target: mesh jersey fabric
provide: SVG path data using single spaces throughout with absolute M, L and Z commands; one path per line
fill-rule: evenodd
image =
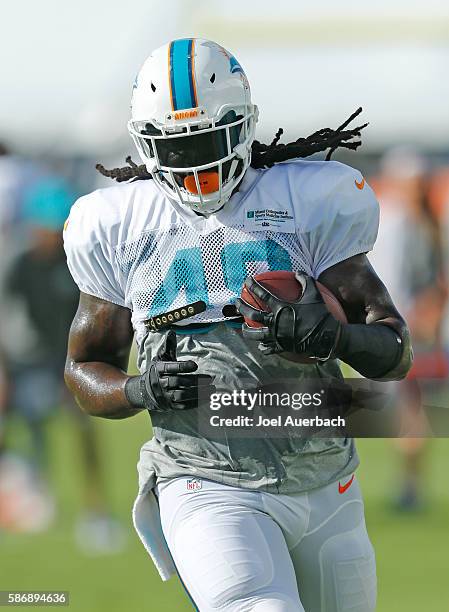
M 138 342 L 145 334 L 144 319 L 200 299 L 206 302 L 207 310 L 188 322 L 210 322 L 223 320 L 222 307 L 237 298 L 246 276 L 268 270 L 287 270 L 302 271 L 317 278 L 323 270 L 353 255 L 371 250 L 377 235 L 379 212 L 375 196 L 367 184 L 361 191 L 355 183 L 363 180 L 359 172 L 338 162 L 314 162 L 299 160 L 259 171 L 249 168 L 239 190 L 221 211 L 206 219 L 168 199 L 151 180 L 98 190 L 78 200 L 73 207 L 66 226 L 64 240 L 69 268 L 81 291 L 130 308 Z M 272 222 L 268 217 L 258 225 L 248 225 L 248 217 L 256 211 L 268 211 L 272 214 L 291 217 L 291 223 Z

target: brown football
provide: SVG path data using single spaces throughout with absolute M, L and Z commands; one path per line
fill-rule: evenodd
M 253 276 L 257 281 L 274 295 L 288 301 L 296 301 L 300 299 L 302 292 L 302 286 L 296 278 L 294 272 L 288 271 L 270 271 Z M 347 323 L 347 319 L 344 311 L 338 300 L 328 288 L 318 281 L 315 281 L 318 289 L 330 313 L 338 320 L 343 323 Z M 244 285 L 240 296 L 249 304 L 261 310 L 268 310 L 264 302 L 247 290 Z M 291 361 L 302 363 L 315 363 L 317 360 L 289 352 L 281 352 L 279 356 Z M 247 325 L 251 327 L 262 327 L 261 323 L 255 322 L 245 318 Z

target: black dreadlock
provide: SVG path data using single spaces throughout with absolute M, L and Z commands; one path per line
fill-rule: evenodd
M 152 175 L 147 170 L 145 165 L 137 165 L 131 158 L 131 156 L 127 156 L 125 160 L 128 166 L 114 168 L 107 170 L 101 163 L 97 163 L 95 167 L 103 176 L 112 178 L 119 182 L 127 181 L 134 178 L 141 179 L 151 179 Z
M 299 138 L 295 141 L 285 144 L 278 144 L 284 129 L 279 129 L 271 143 L 267 145 L 255 140 L 252 145 L 252 157 L 251 166 L 256 169 L 272 167 L 274 164 L 292 159 L 307 157 L 318 152 L 329 150 L 325 159 L 329 161 L 336 149 L 343 148 L 355 150 L 362 144 L 360 140 L 352 140 L 356 137 L 360 137 L 362 129 L 366 128 L 367 123 L 352 129 L 344 129 L 363 111 L 361 106 L 342 124 L 335 130 L 324 128 L 305 138 Z M 147 170 L 145 165 L 136 165 L 129 155 L 125 160 L 128 166 L 106 170 L 102 164 L 96 164 L 96 169 L 104 176 L 112 178 L 119 182 L 129 181 L 131 179 L 151 179 L 152 175 Z

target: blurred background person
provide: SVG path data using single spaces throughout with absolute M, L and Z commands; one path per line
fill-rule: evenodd
M 396 147 L 387 152 L 380 161 L 380 174 L 375 182 L 381 208 L 381 219 L 378 241 L 370 258 L 388 286 L 399 309 L 403 312 L 410 328 L 414 350 L 414 365 L 406 380 L 391 385 L 391 391 L 398 395 L 404 437 L 396 441 L 400 462 L 400 475 L 399 490 L 394 501 L 396 509 L 410 511 L 422 508 L 425 476 L 425 456 L 428 443 L 425 436 L 430 434 L 423 410 L 423 394 L 427 398 L 434 389 L 436 381 L 446 381 L 449 374 L 449 360 L 444 344 L 443 331 L 447 297 L 447 283 L 445 253 L 445 238 L 442 222 L 441 208 L 437 208 L 431 198 L 432 176 L 428 160 L 416 150 L 409 147 Z
M 80 456 L 84 474 L 84 513 L 79 520 L 76 529 L 77 542 L 85 552 L 100 553 L 112 552 L 121 547 L 123 538 L 121 527 L 110 515 L 106 502 L 95 431 L 92 420 L 78 408 L 65 390 L 63 374 L 68 330 L 77 307 L 78 294 L 67 268 L 62 243 L 62 229 L 76 195 L 68 182 L 60 175 L 46 171 L 23 194 L 20 229 L 16 234 L 22 236 L 21 249 L 10 262 L 4 274 L 3 297 L 10 311 L 19 308 L 22 312 L 22 342 L 11 352 L 4 351 L 4 376 L 7 381 L 6 405 L 12 414 L 20 415 L 30 432 L 32 471 L 28 478 L 28 486 L 39 496 L 41 513 L 34 507 L 30 518 L 22 523 L 22 528 L 45 529 L 51 523 L 55 509 L 48 476 L 48 455 L 47 422 L 61 404 L 70 410 L 79 440 Z M 9 469 L 22 474 L 19 480 L 26 479 L 23 462 L 17 458 L 8 462 Z M 14 515 L 9 521 L 14 524 Z M 9 511 L 14 514 L 14 506 Z
M 2 290 L 0 297 L 0 349 L 0 528 L 4 526 L 13 527 L 16 521 L 12 517 L 12 505 L 17 505 L 20 476 L 24 474 L 23 463 L 6 455 L 5 440 L 6 411 L 9 387 L 6 369 L 7 357 L 7 348 L 3 339 L 10 335 L 4 333 L 8 326 L 6 321 L 11 319 L 3 291 L 6 271 L 16 252 L 18 243 L 15 239 L 15 231 L 19 225 L 24 190 L 28 182 L 29 173 L 25 169 L 26 163 L 21 157 L 13 153 L 8 144 L 0 141 L 0 286 Z M 14 504 L 9 502 L 14 499 Z

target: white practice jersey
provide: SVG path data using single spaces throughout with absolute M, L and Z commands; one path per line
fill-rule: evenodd
M 200 216 L 168 199 L 151 180 L 101 189 L 79 199 L 73 207 L 65 230 L 65 247 L 70 270 L 81 291 L 129 308 L 139 341 L 145 332 L 142 322 L 148 318 L 198 300 L 206 301 L 207 310 L 187 323 L 223 321 L 223 306 L 233 302 L 240 294 L 244 280 L 249 275 L 271 270 L 287 270 L 302 271 L 316 278 L 327 268 L 351 256 L 372 250 L 378 227 L 378 205 L 372 191 L 358 171 L 339 162 L 297 161 L 277 165 L 267 170 L 249 169 L 239 190 L 222 210 L 208 218 Z
M 169 200 L 151 179 L 99 190 L 78 200 L 72 209 L 65 232 L 65 245 L 69 268 L 81 291 L 129 308 L 137 338 L 139 370 L 144 372 L 164 340 L 164 333 L 149 333 L 143 322 L 150 317 L 199 300 L 207 304 L 206 312 L 183 322 L 211 323 L 201 334 L 190 329 L 178 330 L 178 358 L 195 360 L 199 372 L 213 376 L 218 391 L 230 390 L 266 384 L 289 376 L 293 379 L 342 376 L 335 361 L 306 365 L 290 362 L 277 355 L 265 356 L 236 329 L 224 322 L 223 307 L 237 299 L 246 276 L 270 270 L 301 271 L 316 278 L 327 268 L 354 255 L 370 251 L 376 239 L 379 211 L 374 194 L 359 172 L 340 163 L 298 160 L 263 170 L 248 170 L 238 191 L 218 213 L 206 218 Z M 346 438 L 319 439 L 283 438 L 269 439 L 207 438 L 199 432 L 200 409 L 151 413 L 154 436 L 142 449 L 139 470 L 141 490 L 153 486 L 156 480 L 192 474 L 227 484 L 275 492 L 296 493 L 325 485 L 353 472 L 358 462 L 353 441 Z

